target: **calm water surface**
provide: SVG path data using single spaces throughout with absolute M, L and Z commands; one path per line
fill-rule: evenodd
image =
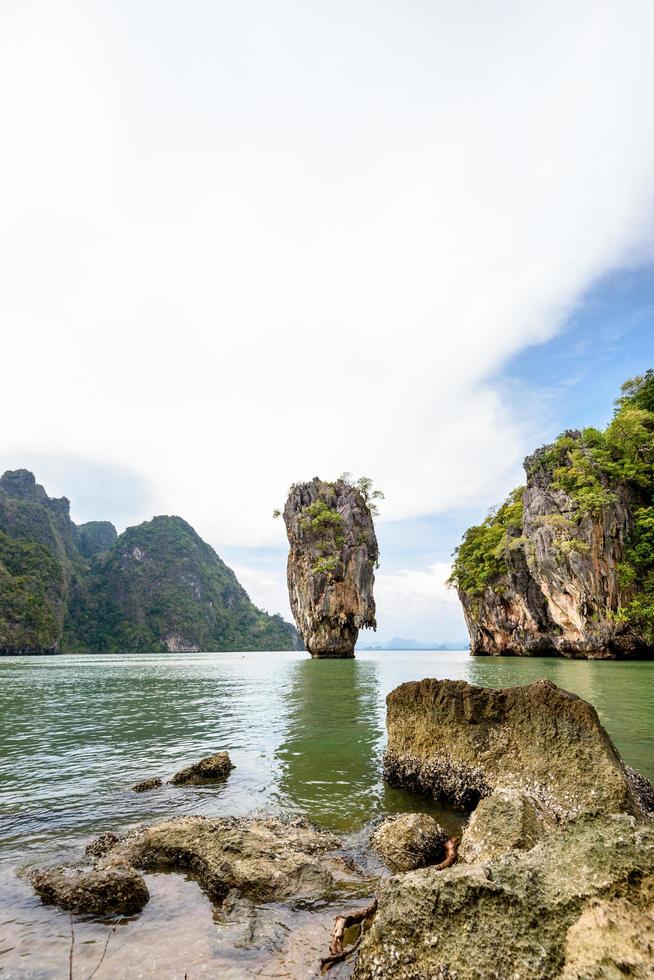
M 453 828 L 457 816 L 410 795 L 384 786 L 380 778 L 386 694 L 402 681 L 430 676 L 456 678 L 487 686 L 511 686 L 546 677 L 592 702 L 627 762 L 654 779 L 654 662 L 573 662 L 557 659 L 473 659 L 465 652 L 361 652 L 354 661 L 313 661 L 299 653 L 193 654 L 0 658 L 0 975 L 29 978 L 69 977 L 70 920 L 66 914 L 41 906 L 16 871 L 36 865 L 75 859 L 93 834 L 175 814 L 304 814 L 321 824 L 354 836 L 373 816 L 409 809 L 427 809 Z M 152 900 L 140 918 L 119 925 L 97 977 L 196 977 L 301 976 L 313 976 L 316 948 L 324 946 L 332 910 L 318 925 L 295 920 L 282 950 L 271 940 L 249 953 L 221 923 L 195 884 L 175 874 L 148 876 Z M 218 787 L 167 788 L 135 795 L 129 786 L 146 775 L 168 776 L 180 767 L 218 749 L 228 749 L 236 766 L 227 783 Z M 75 925 L 78 976 L 87 976 L 99 960 L 108 926 L 89 922 Z

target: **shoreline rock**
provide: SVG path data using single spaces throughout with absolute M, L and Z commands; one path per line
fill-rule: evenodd
M 369 881 L 338 852 L 342 841 L 333 833 L 316 828 L 304 820 L 285 821 L 277 818 L 207 818 L 199 816 L 187 816 L 138 827 L 121 838 L 105 833 L 87 846 L 86 853 L 93 858 L 93 866 L 61 867 L 36 871 L 32 876 L 32 885 L 43 900 L 73 912 L 94 915 L 132 914 L 141 910 L 148 900 L 147 888 L 141 872 L 174 872 L 191 875 L 214 903 L 219 903 L 235 889 L 246 899 L 262 903 L 290 900 L 323 901 L 342 888 L 349 890 Z

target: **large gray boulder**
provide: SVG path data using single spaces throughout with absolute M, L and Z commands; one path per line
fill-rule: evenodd
M 481 688 L 462 681 L 428 679 L 401 685 L 387 696 L 388 745 L 384 761 L 385 778 L 394 785 L 425 793 L 470 809 L 497 788 L 519 790 L 560 820 L 586 810 L 643 814 L 651 803 L 651 786 L 623 763 L 591 704 L 544 679 L 522 687 L 501 689 Z

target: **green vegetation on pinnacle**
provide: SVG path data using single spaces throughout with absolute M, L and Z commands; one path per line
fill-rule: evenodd
M 67 499 L 51 500 L 27 470 L 8 471 L 0 480 L 0 652 L 83 652 L 294 649 L 298 644 L 296 630 L 279 616 L 270 616 L 253 605 L 232 571 L 182 518 L 161 516 L 118 535 L 110 522 L 91 522 L 77 527 L 70 519 Z
M 529 482 L 545 481 L 549 489 L 564 491 L 573 503 L 572 517 L 549 515 L 545 520 L 557 528 L 559 553 L 564 555 L 576 550 L 583 554 L 586 544 L 575 539 L 574 528 L 587 516 L 600 520 L 604 511 L 617 503 L 622 491 L 630 502 L 633 526 L 619 570 L 620 581 L 632 596 L 616 613 L 617 620 L 634 628 L 649 644 L 654 644 L 654 371 L 648 370 L 645 374 L 626 381 L 616 402 L 614 416 L 604 431 L 589 427 L 579 432 L 564 432 L 553 444 L 535 453 L 527 462 Z M 490 514 L 482 524 L 469 528 L 456 551 L 451 580 L 459 589 L 472 595 L 479 595 L 507 571 L 511 550 L 522 546 L 522 499 L 524 488 L 517 488 L 496 512 Z

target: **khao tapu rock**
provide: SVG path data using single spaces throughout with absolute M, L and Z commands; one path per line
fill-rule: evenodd
M 654 651 L 654 373 L 627 382 L 611 423 L 606 429 L 567 430 L 556 441 L 525 458 L 526 486 L 519 488 L 480 525 L 468 529 L 456 553 L 452 577 L 462 603 L 473 655 L 558 655 L 587 658 L 652 657 Z
M 388 743 L 384 758 L 384 778 L 393 785 L 417 791 L 470 810 L 497 789 L 519 790 L 559 821 L 590 809 L 595 812 L 625 812 L 641 816 L 652 807 L 651 785 L 623 762 L 591 704 L 545 680 L 514 688 L 485 688 L 454 680 L 429 679 L 402 684 L 387 696 Z
M 336 658 L 353 657 L 359 629 L 376 628 L 375 605 L 373 596 L 374 574 L 379 552 L 370 508 L 361 490 L 342 479 L 328 483 L 316 477 L 313 481 L 292 485 L 283 513 L 290 547 L 287 574 L 291 609 L 307 650 L 315 658 Z

